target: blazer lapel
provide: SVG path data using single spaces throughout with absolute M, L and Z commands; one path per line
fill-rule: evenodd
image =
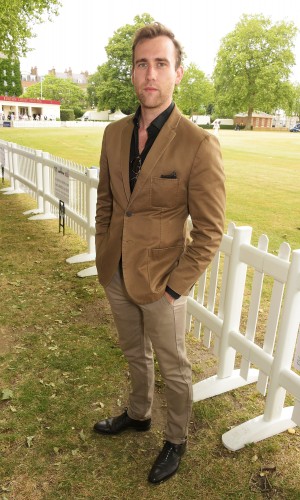
M 129 180 L 129 163 L 130 151 L 131 139 L 133 130 L 133 126 L 132 115 L 122 131 L 121 144 L 120 160 L 121 166 L 121 170 L 124 188 L 126 197 L 128 202 L 131 196 Z
M 177 108 L 175 107 L 171 115 L 159 133 L 144 162 L 133 191 L 130 198 L 130 204 L 138 194 L 140 190 L 151 174 L 157 163 L 165 151 L 170 145 L 172 141 L 176 135 L 176 129 L 181 117 L 181 116 Z M 128 166 L 127 171 L 128 173 Z

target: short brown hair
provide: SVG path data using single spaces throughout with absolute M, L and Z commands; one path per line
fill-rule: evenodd
M 132 47 L 132 64 L 134 67 L 134 59 L 135 49 L 138 43 L 146 39 L 153 39 L 160 36 L 165 36 L 171 39 L 174 45 L 176 53 L 176 62 L 175 67 L 176 69 L 181 65 L 183 52 L 181 45 L 175 38 L 173 32 L 159 22 L 155 22 L 151 24 L 147 24 L 138 30 L 135 34 Z

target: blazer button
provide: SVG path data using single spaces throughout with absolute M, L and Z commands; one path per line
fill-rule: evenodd
M 131 217 L 133 214 L 133 212 L 129 211 L 127 211 L 126 214 L 127 217 Z

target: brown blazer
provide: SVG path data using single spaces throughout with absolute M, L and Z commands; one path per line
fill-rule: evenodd
M 219 247 L 224 227 L 225 194 L 224 181 L 224 174 L 219 143 L 216 137 L 195 125 L 181 115 L 176 106 L 159 134 L 146 158 L 132 194 L 129 185 L 129 163 L 130 145 L 133 128 L 132 115 L 107 126 L 104 133 L 100 163 L 100 173 L 96 217 L 96 263 L 100 282 L 104 287 L 108 285 L 117 269 L 122 255 L 123 275 L 127 292 L 135 303 L 144 304 L 153 302 L 161 298 L 167 285 L 181 295 L 187 295 L 190 289 L 207 267 Z M 190 214 L 193 223 L 192 242 L 186 238 L 186 221 Z

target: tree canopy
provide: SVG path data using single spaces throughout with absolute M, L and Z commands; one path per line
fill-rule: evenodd
M 78 108 L 82 111 L 79 113 L 75 113 L 76 115 L 81 114 L 86 105 L 86 97 L 85 93 L 78 85 L 67 79 L 58 78 L 52 75 L 48 75 L 43 79 L 42 83 L 35 84 L 29 87 L 23 97 L 40 98 L 60 101 L 62 108 L 75 110 Z
M 300 83 L 296 83 L 292 85 L 291 94 L 291 103 L 290 108 L 289 110 L 291 114 L 300 118 Z
M 34 24 L 39 23 L 43 21 L 43 15 L 47 14 L 50 19 L 52 15 L 57 15 L 57 8 L 61 5 L 59 0 L 1 0 L 0 17 L 0 52 L 9 56 L 13 55 L 18 56 L 25 55 L 28 50 L 28 40 L 34 36 L 32 28 Z
M 109 40 L 108 44 L 106 47 L 107 61 L 98 68 L 96 73 L 90 77 L 88 89 L 89 102 L 92 107 L 96 105 L 99 110 L 108 109 L 112 111 L 119 109 L 127 114 L 134 112 L 139 104 L 131 81 L 132 61 L 132 43 L 135 32 L 141 27 L 154 21 L 150 14 L 145 13 L 140 16 L 135 16 L 133 24 L 127 24 L 118 29 Z M 175 91 L 174 98 L 183 113 L 192 115 L 194 113 L 205 113 L 207 108 L 213 102 L 213 85 L 205 76 L 203 72 L 198 69 L 196 65 L 192 64 L 187 68 L 179 89 Z
M 235 112 L 248 112 L 247 126 L 249 127 L 253 111 L 260 111 L 271 112 L 275 109 L 289 107 L 290 92 L 290 84 L 288 80 L 295 61 L 295 57 L 292 50 L 294 46 L 294 39 L 297 32 L 296 26 L 291 22 L 278 22 L 272 26 L 271 20 L 260 15 L 244 15 L 233 31 L 223 38 L 218 54 L 213 76 L 215 87 L 218 112 L 224 116 L 232 116 Z
M 16 96 L 20 96 L 22 93 L 21 77 L 20 64 L 18 59 L 0 58 L 0 95 Z
M 90 77 L 88 91 L 89 99 L 91 105 L 96 104 L 99 110 L 108 109 L 114 111 L 120 108 L 124 113 L 128 114 L 134 111 L 137 106 L 137 101 L 131 81 L 132 56 L 131 51 L 133 37 L 136 31 L 141 27 L 154 21 L 150 14 L 145 13 L 140 16 L 134 16 L 134 24 L 127 24 L 118 29 L 110 39 L 105 49 L 107 56 L 107 62 L 98 67 L 96 73 Z
M 195 114 L 207 114 L 207 110 L 214 100 L 214 91 L 213 84 L 197 66 L 192 62 L 186 69 L 175 97 L 176 103 L 183 113 L 191 117 Z

